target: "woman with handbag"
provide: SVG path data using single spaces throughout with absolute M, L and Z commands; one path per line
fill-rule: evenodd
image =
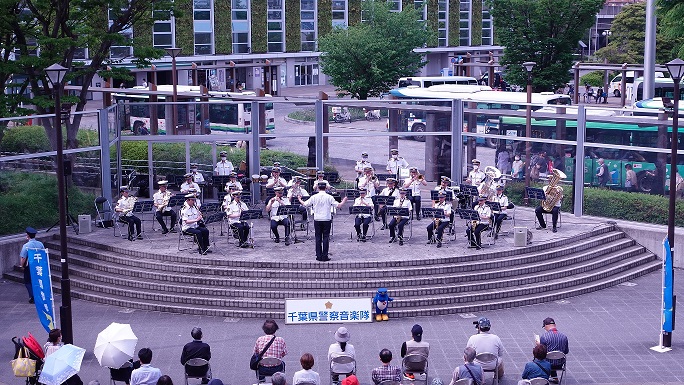
M 253 355 L 250 364 L 251 367 L 256 355 L 257 368 L 253 370 L 258 371 L 259 381 L 263 381 L 266 377 L 278 372 L 285 372 L 285 364 L 282 360 L 287 354 L 287 348 L 283 337 L 276 337 L 275 334 L 279 328 L 276 322 L 272 319 L 268 319 L 263 324 L 262 329 L 266 335 L 257 338 L 253 351 Z M 276 358 L 281 360 L 281 364 L 274 366 L 259 365 L 259 361 L 264 358 Z

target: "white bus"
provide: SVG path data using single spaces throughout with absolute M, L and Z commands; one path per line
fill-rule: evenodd
M 416 76 L 414 77 L 403 77 L 399 79 L 397 87 L 398 88 L 413 86 L 420 88 L 427 88 L 436 85 L 442 85 L 446 84 L 455 85 L 477 85 L 478 83 L 477 79 L 473 77 L 459 76 L 428 76 L 426 77 Z
M 609 86 L 609 93 L 611 93 L 616 97 L 621 97 L 621 88 L 622 74 L 620 73 L 610 81 Z M 626 95 L 630 94 L 631 90 L 630 90 L 634 83 L 635 71 L 626 71 L 625 74 L 626 91 Z M 665 78 L 666 76 L 664 72 L 657 71 L 659 72 L 655 72 L 655 78 Z
M 235 92 L 217 92 L 209 91 L 209 104 L 179 104 L 177 108 L 178 122 L 186 122 L 197 125 L 212 133 L 248 132 L 251 126 L 251 102 L 247 101 L 230 102 L 229 97 L 256 96 L 255 92 L 251 91 Z M 150 123 L 150 106 L 145 104 L 151 95 L 139 92 L 149 88 L 138 86 L 129 90 L 137 92 L 128 92 L 124 89 L 112 95 L 116 102 L 125 103 L 125 113 L 129 128 L 133 134 L 144 135 L 149 133 Z M 167 125 L 166 118 L 167 110 L 170 114 L 171 104 L 165 105 L 161 103 L 172 99 L 173 89 L 171 85 L 158 85 L 155 94 L 157 98 L 157 120 L 158 134 L 166 134 Z M 177 86 L 178 101 L 201 101 L 202 96 L 200 86 Z M 275 120 L 273 104 L 269 103 L 265 105 L 266 132 L 271 133 L 275 127 Z M 202 122 L 202 106 L 206 106 L 208 110 L 208 118 Z
M 390 91 L 390 95 L 398 99 L 448 99 L 443 105 L 450 105 L 451 101 L 455 99 L 476 103 L 478 109 L 489 110 L 515 110 L 524 109 L 528 94 L 521 92 L 494 91 L 488 86 L 463 86 L 441 85 L 423 89 L 412 87 L 395 89 Z M 543 107 L 542 105 L 571 105 L 571 97 L 567 95 L 548 92 L 532 93 L 532 103 L 540 105 L 531 108 L 537 110 Z M 410 132 L 426 132 L 426 114 L 418 110 L 408 114 L 406 130 Z M 486 125 L 487 120 L 493 117 L 482 114 L 477 116 L 477 133 L 497 133 L 494 128 Z M 477 143 L 493 146 L 494 142 L 478 138 Z M 424 136 L 412 137 L 420 141 L 424 140 Z M 429 102 L 430 105 L 436 102 Z
M 656 98 L 662 97 L 671 98 L 674 96 L 674 83 L 672 79 L 664 77 L 662 78 L 656 77 L 654 83 L 654 93 L 653 97 Z M 627 88 L 627 100 L 633 103 L 644 100 L 643 84 L 644 80 L 643 77 L 635 79 L 633 86 Z M 684 83 L 680 83 L 680 95 L 682 90 L 684 90 Z

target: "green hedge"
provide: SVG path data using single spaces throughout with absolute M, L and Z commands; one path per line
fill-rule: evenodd
M 192 0 L 175 0 L 175 5 L 180 12 L 180 17 L 177 16 L 175 20 L 175 46 L 182 49 L 181 56 L 190 56 L 194 55 L 194 51 L 193 8 L 193 4 Z
M 603 71 L 594 71 L 584 75 L 580 78 L 580 82 L 581 86 L 588 84 L 595 87 L 603 87 L 604 76 Z
M 460 0 L 449 0 L 449 4 L 448 8 L 450 12 L 448 19 L 448 46 L 460 46 L 460 17 L 458 12 L 460 5 Z
M 483 19 L 482 8 L 482 1 L 472 1 L 471 18 L 471 46 L 477 46 L 482 45 L 482 23 Z
M 214 14 L 215 30 L 215 54 L 228 54 L 232 53 L 232 37 L 231 14 L 232 7 L 231 0 L 216 0 L 214 4 L 215 10 Z
M 584 214 L 586 215 L 647 223 L 663 225 L 667 225 L 669 198 L 662 196 L 595 188 L 584 188 Z M 523 205 L 524 183 L 509 183 L 506 187 L 506 194 L 512 202 L 518 205 Z M 567 212 L 573 212 L 573 186 L 563 185 L 565 199 L 563 200 L 561 210 Z M 684 226 L 684 200 L 677 200 L 676 205 L 676 213 L 675 218 L 676 226 Z M 533 187 L 542 187 L 542 185 L 536 185 Z
M 301 0 L 286 0 L 285 7 L 286 12 L 285 15 L 285 52 L 299 52 L 301 49 Z
M 38 174 L 2 171 L 0 175 L 0 206 L 9 220 L 0 221 L 0 235 L 21 233 L 28 225 L 39 229 L 50 227 L 58 221 L 58 198 L 56 176 L 49 174 Z M 69 191 L 69 212 L 75 216 L 82 214 L 94 214 L 94 203 L 95 195 L 85 193 L 73 186 Z
M 267 5 L 266 1 L 257 1 L 251 3 L 251 53 L 263 53 L 267 52 Z
M 332 31 L 332 0 L 319 0 L 318 3 L 317 10 L 318 24 L 317 22 L 318 34 L 318 38 L 320 38 Z
M 4 135 L 0 143 L 0 151 L 4 152 L 19 153 L 34 153 L 51 151 L 50 144 L 47 135 L 43 126 L 18 126 L 6 130 Z M 77 140 L 80 147 L 87 147 L 96 146 L 100 143 L 97 130 L 79 130 L 77 134 Z M 63 133 L 64 143 L 66 143 L 66 130 L 63 128 Z
M 438 0 L 427 0 L 427 27 L 432 33 L 435 38 L 429 41 L 429 46 L 435 47 L 438 46 L 438 35 L 439 23 L 438 19 L 439 13 L 439 7 Z

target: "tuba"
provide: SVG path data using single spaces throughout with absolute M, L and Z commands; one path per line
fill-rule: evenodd
M 484 171 L 484 172 L 487 177 L 483 183 L 479 192 L 481 196 L 482 195 L 488 196 L 487 200 L 492 200 L 489 198 L 495 194 L 495 189 L 494 182 L 499 179 L 502 175 L 500 170 L 493 166 L 487 166 Z
M 544 187 L 546 198 L 541 205 L 545 211 L 550 212 L 553 208 L 563 197 L 563 188 L 557 184 L 562 180 L 566 178 L 566 175 L 561 171 L 557 169 L 553 169 L 552 174 L 548 180 L 548 185 Z

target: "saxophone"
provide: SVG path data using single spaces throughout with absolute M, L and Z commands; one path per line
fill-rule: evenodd
M 171 192 L 167 191 L 164 194 L 162 201 L 162 203 L 158 206 L 157 211 L 159 212 L 163 212 L 163 211 L 168 205 L 170 201 L 172 195 Z
M 480 187 L 479 190 L 480 195 L 486 195 L 488 200 L 491 200 L 491 196 L 495 194 L 494 182 L 502 176 L 502 173 L 495 167 L 491 166 L 487 166 L 484 171 L 486 178 Z
M 399 215 L 394 217 L 398 223 L 399 222 L 403 219 L 403 217 Z M 400 199 L 400 203 L 399 208 L 401 208 L 403 207 L 403 203 L 405 199 L 401 198 L 403 199 Z
M 541 204 L 544 211 L 550 212 L 555 206 L 563 197 L 563 188 L 557 184 L 562 180 L 566 178 L 566 176 L 563 172 L 559 170 L 554 168 L 552 174 L 549 178 L 549 184 L 544 187 L 546 198 Z

